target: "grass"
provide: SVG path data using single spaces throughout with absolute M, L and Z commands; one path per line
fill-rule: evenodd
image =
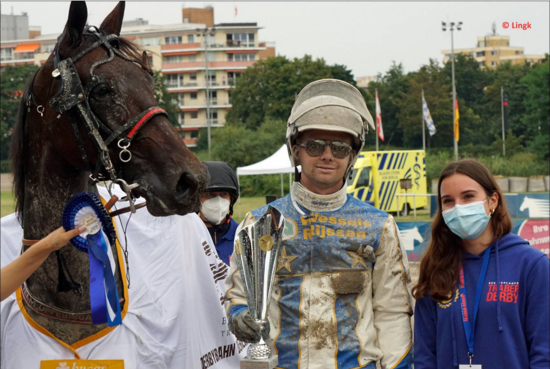
M 1 217 L 3 217 L 9 214 L 14 212 L 15 202 L 14 204 L 13 194 L 11 190 L 4 190 L 6 191 L 1 191 L 0 199 L 1 211 Z

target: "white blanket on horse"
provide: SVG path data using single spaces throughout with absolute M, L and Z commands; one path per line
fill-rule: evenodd
M 194 214 L 154 219 L 144 208 L 131 217 L 127 230 L 130 272 L 129 306 L 128 311 L 121 325 L 105 336 L 77 349 L 81 359 L 124 359 L 126 369 L 238 368 L 240 359 L 246 352 L 228 332 L 226 316 L 221 304 L 223 289 L 223 280 L 215 283 L 214 278 L 220 275 L 219 259 L 204 223 Z M 1 303 L 1 369 L 23 368 L 28 369 L 39 369 L 41 360 L 75 359 L 74 354 L 55 340 L 39 332 L 29 325 L 21 312 L 14 294 Z M 1 266 L 5 266 L 19 255 L 23 231 L 14 214 L 1 218 Z M 116 218 L 116 226 L 120 242 L 124 246 L 123 224 L 125 227 L 129 213 Z M 105 198 L 110 198 L 105 189 L 100 187 L 100 194 Z

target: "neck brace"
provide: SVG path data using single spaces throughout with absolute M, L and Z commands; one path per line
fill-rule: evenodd
M 306 215 L 297 204 L 310 211 L 334 211 L 339 209 L 346 203 L 347 197 L 347 182 L 345 182 L 341 189 L 332 194 L 324 195 L 316 194 L 304 187 L 302 183 L 298 182 L 294 182 L 291 191 L 292 202 L 299 213 L 305 216 Z

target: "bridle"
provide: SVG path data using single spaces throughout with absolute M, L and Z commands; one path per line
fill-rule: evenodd
M 131 213 L 136 213 L 132 191 L 140 185 L 136 183 L 129 184 L 123 179 L 118 177 L 111 160 L 108 147 L 112 142 L 117 141 L 117 145 L 120 149 L 119 158 L 122 163 L 128 163 L 132 157 L 129 147 L 137 133 L 150 119 L 159 114 L 168 115 L 161 107 L 155 106 L 148 108 L 115 130 L 111 129 L 100 120 L 90 108 L 89 99 L 90 92 L 99 84 L 105 81 L 94 73 L 94 69 L 98 66 L 113 60 L 116 55 L 127 61 L 140 64 L 138 60 L 129 57 L 109 43 L 119 38 L 116 34 L 105 35 L 93 25 L 86 29 L 84 34 L 96 36 L 97 41 L 73 57 L 60 60 L 58 48 L 62 35 L 59 36 L 53 52 L 54 69 L 51 76 L 59 82 L 60 90 L 50 99 L 49 104 L 58 114 L 54 121 L 60 118 L 64 113 L 68 113 L 82 159 L 88 166 L 91 173 L 89 178 L 94 183 L 108 179 L 115 183 L 118 183 L 126 195 L 125 199 L 129 201 Z M 89 70 L 91 80 L 84 87 L 76 70 L 75 63 L 84 56 L 96 48 L 101 46 L 105 47 L 109 54 L 107 58 L 93 63 Z M 96 163 L 95 168 L 88 159 L 78 127 L 79 119 L 83 122 L 89 136 L 97 149 L 100 163 Z M 43 117 L 44 107 L 35 103 L 31 89 L 38 70 L 30 85 L 27 101 L 28 110 L 33 102 L 37 105 L 37 110 Z M 103 168 L 108 174 L 109 178 L 105 178 L 101 172 Z M 108 137 L 104 140 L 100 133 L 101 129 Z

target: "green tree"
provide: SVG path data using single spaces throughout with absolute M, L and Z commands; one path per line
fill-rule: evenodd
M 502 136 L 501 87 L 508 96 L 508 117 L 509 127 L 513 132 L 515 136 L 523 135 L 528 138 L 535 133 L 532 127 L 527 127 L 524 121 L 524 116 L 526 112 L 524 101 L 526 97 L 527 89 L 526 85 L 519 81 L 528 74 L 531 68 L 527 63 L 513 65 L 509 63 L 503 63 L 498 65 L 494 72 L 494 81 L 485 89 L 484 93 L 483 106 L 480 112 L 483 122 L 483 126 L 485 133 L 491 136 L 497 135 Z
M 255 163 L 268 157 L 274 153 L 285 142 L 286 124 L 285 120 L 274 120 L 269 118 L 257 129 L 249 128 L 241 124 L 229 124 L 222 128 L 213 130 L 212 137 L 212 160 L 218 160 L 228 162 L 231 166 L 235 168 Z
M 174 96 L 168 92 L 165 81 L 165 77 L 161 71 L 154 71 L 153 77 L 155 85 L 155 89 L 154 94 L 159 106 L 167 112 L 169 121 L 174 127 L 179 128 L 180 126 L 178 122 L 178 115 L 180 111 L 177 101 Z
M 248 129 L 257 129 L 266 119 L 287 120 L 296 96 L 304 86 L 313 81 L 324 78 L 332 78 L 331 67 L 327 65 L 323 59 L 313 60 L 311 56 L 306 55 L 302 58 L 290 60 L 283 56 L 274 57 L 259 61 L 245 71 L 237 81 L 235 88 L 232 92 L 232 107 L 227 116 L 227 125 L 243 123 Z
M 435 135 L 430 137 L 426 128 L 426 147 L 447 147 L 452 145 L 453 139 L 452 106 L 452 98 L 450 94 L 451 88 L 450 80 L 445 75 L 443 69 L 435 59 L 431 59 L 428 65 L 422 66 L 418 72 L 410 73 L 409 87 L 407 93 L 402 95 L 399 101 L 400 109 L 397 114 L 398 122 L 398 129 L 403 132 L 403 145 L 408 148 L 415 148 L 417 149 L 422 147 L 422 128 L 424 124 L 423 120 L 422 105 L 422 91 L 424 91 L 424 96 L 437 131 Z
M 374 82 L 369 83 L 367 90 L 367 107 L 375 120 L 375 90 L 378 90 L 380 104 L 382 113 L 382 125 L 385 138 L 385 142 L 379 141 L 380 150 L 384 150 L 385 146 L 389 147 L 389 145 L 402 146 L 404 137 L 403 131 L 399 126 L 398 114 L 401 108 L 401 102 L 406 96 L 410 87 L 410 76 L 405 74 L 402 64 L 397 64 L 393 62 L 391 67 L 384 75 L 379 74 Z M 376 132 L 372 132 L 366 136 L 366 147 L 375 148 Z
M 8 153 L 12 135 L 12 131 L 16 123 L 19 104 L 22 95 L 26 85 L 34 74 L 38 70 L 38 66 L 32 65 L 22 65 L 20 66 L 8 66 L 3 69 L 1 73 L 0 90 L 1 97 L 0 102 L 0 159 L 5 161 L 8 157 Z
M 550 76 L 550 65 L 547 57 L 546 62 L 534 66 L 520 81 L 526 88 L 526 93 L 524 98 L 525 114 L 523 118 L 523 122 L 528 129 L 526 133 L 529 149 L 538 156 L 543 159 L 548 159 L 549 155 L 549 147 L 548 143 L 550 137 L 549 133 L 550 123 L 549 109 L 550 103 L 550 88 L 549 84 Z

